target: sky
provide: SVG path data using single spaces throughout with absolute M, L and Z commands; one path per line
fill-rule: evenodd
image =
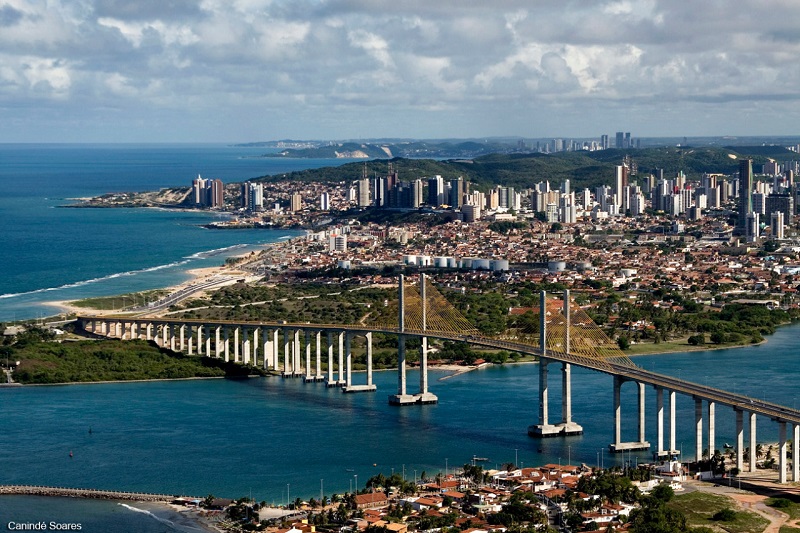
M 499 136 L 589 138 L 630 130 L 633 136 L 796 135 L 800 111 L 800 0 L 783 0 L 445 0 L 0 0 L 0 142 L 241 142 L 283 139 L 474 138 Z

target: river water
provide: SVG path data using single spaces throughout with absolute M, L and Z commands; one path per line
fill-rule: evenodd
M 524 465 L 566 462 L 608 465 L 649 460 L 647 452 L 622 456 L 606 452 L 613 435 L 612 382 L 610 376 L 576 368 L 573 372 L 573 418 L 584 427 L 584 435 L 542 440 L 527 437 L 526 427 L 535 422 L 537 410 L 537 364 L 494 366 L 438 382 L 445 372 L 431 372 L 432 391 L 439 396 L 439 404 L 400 408 L 388 405 L 387 397 L 396 387 L 395 371 L 376 372 L 377 393 L 343 395 L 339 389 L 273 377 L 238 380 L 208 380 L 6 388 L 1 390 L 0 476 L 2 482 L 181 494 L 238 497 L 246 495 L 272 503 L 344 492 L 378 473 L 404 472 L 407 478 L 451 470 L 467 463 L 475 455 L 488 458 L 486 468 L 516 461 Z M 800 394 L 796 381 L 800 375 L 796 345 L 800 324 L 782 327 L 765 344 L 743 348 L 639 357 L 634 361 L 642 367 L 796 407 Z M 693 454 L 693 401 L 678 395 L 678 444 L 690 458 Z M 623 385 L 623 440 L 634 440 L 637 430 L 635 385 Z M 717 411 L 717 448 L 735 439 L 733 410 L 720 407 Z M 758 442 L 777 441 L 777 425 L 760 418 Z M 655 446 L 655 393 L 648 389 L 648 439 Z M 551 388 L 551 413 L 560 405 L 558 384 Z M 414 384 L 419 374 L 409 372 L 409 382 Z

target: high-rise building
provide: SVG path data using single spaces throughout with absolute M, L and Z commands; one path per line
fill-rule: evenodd
M 450 181 L 450 191 L 449 204 L 453 209 L 460 210 L 463 204 L 463 199 L 466 192 L 466 185 L 462 177 Z
M 358 207 L 367 207 L 371 205 L 370 200 L 370 180 L 367 178 L 363 178 L 357 181 L 357 203 Z
M 794 202 L 791 194 L 787 193 L 773 193 L 766 197 L 764 211 L 761 212 L 764 214 L 769 215 L 775 212 L 779 212 L 783 213 L 783 221 L 791 221 L 794 215 Z
M 320 196 L 320 210 L 323 211 L 329 211 L 330 209 L 330 196 L 328 192 L 323 192 Z
M 444 179 L 438 175 L 428 179 L 428 196 L 427 203 L 429 206 L 436 207 L 445 203 L 444 200 Z
M 624 132 L 616 132 L 616 142 L 615 147 L 619 149 L 623 148 L 624 138 Z
M 747 242 L 753 242 L 757 241 L 760 237 L 760 217 L 759 213 L 749 212 L 746 217 L 745 232 Z
M 290 200 L 290 211 L 295 212 L 302 210 L 302 198 L 300 193 L 292 193 Z
M 753 182 L 752 159 L 741 159 L 739 162 L 739 215 L 738 219 L 739 225 L 739 229 L 746 232 L 747 228 L 747 215 L 753 212 L 752 197 Z
M 208 205 L 213 208 L 222 207 L 224 204 L 224 183 L 219 179 L 214 179 L 207 182 L 208 194 Z
M 602 136 L 601 134 L 600 145 L 601 149 L 608 149 L 609 147 L 609 137 L 607 134 L 603 134 Z
M 463 216 L 464 222 L 468 222 L 470 223 L 480 219 L 481 215 L 481 210 L 479 205 L 463 205 L 461 209 Z
M 241 207 L 251 212 L 263 210 L 263 183 L 244 182 L 241 186 Z
M 617 165 L 615 168 L 615 184 L 614 193 L 617 197 L 617 206 L 624 210 L 628 209 L 627 203 L 623 203 L 624 194 L 628 184 L 628 167 L 624 165 Z
M 498 187 L 498 199 L 500 208 L 512 209 L 513 207 L 515 191 L 513 187 Z
M 206 183 L 208 180 L 202 178 L 199 174 L 198 177 L 192 181 L 192 193 L 193 203 L 196 205 L 202 206 L 206 205 Z
M 776 211 L 771 214 L 771 233 L 773 239 L 782 240 L 784 239 L 784 217 L 783 213 L 779 211 Z

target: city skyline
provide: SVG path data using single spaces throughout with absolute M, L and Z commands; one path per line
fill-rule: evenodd
M 787 1 L 730 3 L 710 5 L 649 0 L 526 3 L 510 0 L 484 7 L 451 3 L 324 1 L 299 3 L 259 1 L 219 2 L 64 2 L 46 6 L 31 0 L 10 0 L 0 5 L 0 104 L 5 126 L 0 142 L 232 142 L 289 138 L 455 138 L 497 136 L 586 138 L 632 130 L 638 136 L 788 135 L 796 118 L 798 70 L 792 64 L 800 45 L 794 31 L 800 21 L 800 7 Z

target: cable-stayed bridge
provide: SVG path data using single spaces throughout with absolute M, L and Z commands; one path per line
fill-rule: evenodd
M 539 420 L 528 428 L 529 435 L 542 438 L 583 433 L 581 425 L 573 419 L 571 400 L 571 366 L 575 365 L 613 376 L 614 437 L 609 449 L 614 452 L 650 449 L 650 443 L 645 440 L 645 394 L 648 384 L 656 391 L 657 431 L 656 456 L 667 457 L 680 453 L 676 446 L 676 393 L 691 396 L 695 403 L 695 459 L 702 460 L 704 437 L 712 454 L 715 444 L 716 405 L 732 407 L 736 418 L 736 468 L 744 472 L 744 430 L 747 417 L 750 450 L 756 450 L 757 416 L 777 422 L 779 430 L 779 482 L 800 481 L 800 410 L 647 370 L 635 365 L 586 313 L 571 300 L 567 290 L 556 300 L 541 292 L 539 310 L 531 310 L 521 322 L 499 335 L 484 336 L 447 300 L 424 274 L 412 283 L 400 276 L 396 300 L 387 301 L 383 308 L 373 310 L 356 324 L 315 324 L 305 323 L 226 321 L 116 316 L 78 316 L 78 322 L 89 333 L 122 339 L 148 339 L 167 349 L 259 366 L 287 377 L 300 377 L 309 382 L 320 381 L 349 393 L 376 391 L 372 378 L 373 334 L 383 334 L 397 337 L 397 392 L 389 396 L 389 402 L 399 406 L 436 403 L 439 398 L 428 389 L 428 339 L 434 338 L 539 356 Z M 636 384 L 638 396 L 637 418 L 627 417 L 638 421 L 638 441 L 622 442 L 621 386 L 627 382 Z M 420 339 L 418 390 L 412 392 L 406 377 L 406 341 L 410 338 Z M 551 416 L 548 399 L 550 366 L 560 365 L 561 409 L 556 417 Z M 356 383 L 353 374 L 353 341 L 362 336 L 366 358 L 366 377 L 364 383 Z M 751 452 L 748 469 L 755 472 L 756 454 Z M 788 445 L 791 441 L 792 455 L 789 469 Z M 327 365 L 322 370 L 327 351 Z

